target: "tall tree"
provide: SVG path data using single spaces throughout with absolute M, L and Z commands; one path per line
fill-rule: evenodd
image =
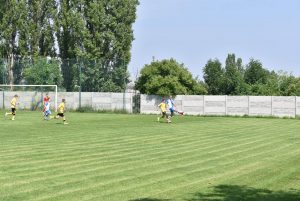
M 54 57 L 59 56 L 62 61 L 62 70 L 64 78 L 64 85 L 68 91 L 74 90 L 81 80 L 83 84 L 83 89 L 93 91 L 106 91 L 111 90 L 116 91 L 120 91 L 125 88 L 125 83 L 128 82 L 128 74 L 127 67 L 131 57 L 130 52 L 133 35 L 132 25 L 136 18 L 136 8 L 138 4 L 138 0 L 95 0 L 91 1 L 85 0 L 20 0 L 16 1 L 12 0 L 0 0 L 0 35 L 1 57 L 6 57 L 10 83 L 13 83 L 16 78 L 15 73 L 22 73 L 23 68 L 22 59 L 34 59 L 38 57 Z M 79 77 L 79 69 L 82 68 L 82 73 Z
M 137 81 L 135 86 L 137 90 L 138 90 L 142 93 L 149 94 L 166 96 L 167 95 L 172 95 L 185 94 L 189 95 L 206 94 L 207 92 L 205 88 L 193 78 L 192 74 L 185 68 L 183 64 L 179 64 L 175 59 L 171 59 L 169 60 L 155 61 L 148 65 L 145 65 L 143 69 L 141 70 L 141 74 Z
M 6 64 L 8 71 L 8 84 L 14 84 L 15 78 L 15 73 L 21 72 L 17 69 L 20 65 L 16 65 L 16 60 L 19 60 L 22 55 L 25 42 L 22 40 L 26 34 L 27 29 L 27 7 L 26 0 L 21 0 L 17 1 L 13 0 L 6 0 L 8 1 L 1 2 L 0 13 L 0 57 L 5 58 L 7 64 Z
M 261 62 L 258 60 L 251 59 L 249 63 L 246 68 L 244 78 L 245 82 L 249 84 L 258 84 L 256 83 L 266 84 L 269 73 L 268 70 L 264 69 Z
M 222 88 L 223 83 L 224 84 L 223 79 L 224 81 L 224 70 L 222 69 L 222 65 L 219 60 L 215 59 L 216 60 L 209 60 L 205 66 L 203 70 L 204 76 L 204 80 L 208 87 L 208 94 L 215 95 L 219 95 L 223 93 Z
M 44 58 L 35 58 L 33 64 L 30 60 L 24 71 L 24 77 L 26 80 L 28 85 L 29 84 L 52 85 L 56 85 L 61 86 L 62 82 L 62 76 L 60 70 L 59 62 L 57 60 Z
M 35 57 L 40 56 L 47 57 L 45 56 L 56 57 L 55 36 L 55 32 L 54 23 L 56 19 L 57 15 L 57 0 L 29 0 L 27 4 L 28 4 L 28 19 L 29 23 L 28 30 L 29 28 L 29 33 L 27 37 L 28 41 L 28 51 L 30 52 L 30 56 Z
M 228 54 L 226 61 L 224 79 L 224 93 L 228 95 L 235 95 L 243 93 L 246 89 L 247 88 L 244 83 L 242 75 L 239 68 L 241 66 L 241 59 L 238 59 L 238 62 L 236 61 L 235 54 Z
M 130 50 L 133 39 L 133 34 L 132 25 L 136 18 L 136 8 L 138 4 L 138 0 L 109 0 L 105 1 L 101 0 L 90 1 L 84 0 L 61 0 L 59 6 L 58 20 L 56 24 L 57 30 L 57 35 L 61 57 L 63 62 L 62 66 L 65 84 L 68 91 L 73 90 L 80 80 L 83 85 L 83 90 L 98 91 L 106 91 L 110 90 L 117 91 L 121 91 L 125 86 L 124 82 L 128 82 L 128 77 L 127 66 L 130 60 Z M 83 74 L 79 78 L 78 70 L 80 67 Z
M 64 85 L 67 91 L 71 91 L 74 90 L 75 84 L 75 75 L 78 70 L 79 65 L 75 65 L 79 62 L 79 58 L 83 53 L 83 40 L 86 32 L 85 21 L 82 12 L 83 7 L 85 6 L 84 1 L 80 0 L 60 0 L 58 7 L 59 8 L 58 13 L 57 19 L 55 22 L 56 31 L 56 35 L 58 40 L 59 50 L 59 54 L 62 61 L 62 71 L 64 79 Z

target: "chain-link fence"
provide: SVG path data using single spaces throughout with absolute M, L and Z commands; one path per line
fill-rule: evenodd
M 126 102 L 125 93 L 126 91 L 133 94 L 134 105 L 132 110 L 135 112 L 139 112 L 139 96 L 132 86 L 130 90 L 127 88 L 129 81 L 129 74 L 127 70 L 127 62 L 120 59 L 109 60 L 101 59 L 78 59 L 74 58 L 68 59 L 44 58 L 39 58 L 32 59 L 30 58 L 24 59 L 13 58 L 15 60 L 4 59 L 0 59 L 0 84 L 13 85 L 11 84 L 27 85 L 31 84 L 40 85 L 58 85 L 58 92 L 79 92 L 78 94 L 79 108 L 84 107 L 81 103 L 83 102 L 82 92 L 108 92 L 123 93 L 124 108 L 125 108 Z M 12 88 L 9 90 L 20 90 Z
M 64 59 L 42 58 L 38 58 L 36 59 L 16 59 L 12 60 L 6 59 L 0 59 L 0 84 L 58 84 L 61 90 L 70 91 L 79 91 L 79 87 L 84 92 L 122 92 L 126 87 L 126 85 L 129 81 L 129 74 L 127 71 L 127 67 L 126 62 L 121 60 L 113 62 L 99 59 L 90 60 L 86 59 Z

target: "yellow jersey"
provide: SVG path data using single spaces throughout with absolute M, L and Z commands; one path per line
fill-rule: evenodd
M 167 103 L 163 102 L 158 105 L 158 106 L 161 110 L 162 112 L 166 112 L 166 104 Z
M 11 108 L 16 108 L 17 100 L 17 98 L 15 96 L 11 101 Z
M 59 111 L 59 113 L 64 113 L 65 108 L 65 104 L 64 103 L 60 103 L 58 107 Z

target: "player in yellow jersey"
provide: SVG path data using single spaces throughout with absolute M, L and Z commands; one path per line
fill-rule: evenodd
M 15 95 L 14 96 L 10 103 L 11 105 L 11 113 L 7 113 L 6 111 L 5 116 L 10 115 L 12 115 L 12 119 L 10 120 L 15 120 L 16 112 L 17 101 L 19 97 L 17 94 Z
M 162 115 L 162 116 L 157 118 L 158 123 L 160 120 L 160 118 L 166 118 L 167 122 L 170 123 L 170 121 L 167 114 L 166 103 L 164 98 L 163 97 L 162 102 L 157 106 L 160 108 Z
M 59 104 L 58 109 L 59 110 L 57 114 L 56 119 L 61 118 L 63 118 L 63 122 L 64 124 L 68 124 L 66 121 L 65 114 L 64 116 L 65 108 L 65 101 L 66 103 L 65 99 L 62 99 L 62 103 Z

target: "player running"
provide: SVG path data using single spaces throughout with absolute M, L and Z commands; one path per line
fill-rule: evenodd
M 50 97 L 48 93 L 46 93 L 46 95 L 43 100 L 43 105 L 46 105 L 44 104 L 50 101 Z
M 10 120 L 15 120 L 16 113 L 16 109 L 17 101 L 19 97 L 17 94 L 15 95 L 14 96 L 10 103 L 11 103 L 11 113 L 6 112 L 5 114 L 5 118 L 7 115 L 12 115 L 12 119 Z
M 167 101 L 168 108 L 171 114 L 171 117 L 175 116 L 174 115 L 175 108 L 174 99 L 173 101 L 172 96 L 169 96 L 169 99 Z
M 52 118 L 54 117 L 50 115 L 52 114 L 50 108 L 50 103 L 48 102 L 46 102 L 44 108 L 44 114 L 43 112 L 44 116 L 44 120 L 48 120 Z
M 163 97 L 162 102 L 157 106 L 160 108 L 162 115 L 162 116 L 157 118 L 158 123 L 160 120 L 160 118 L 166 118 L 167 122 L 170 123 L 170 120 L 167 114 L 166 105 L 165 99 Z
M 43 100 L 43 114 L 44 120 L 49 120 L 50 118 L 51 113 L 50 106 L 50 97 L 47 92 L 46 95 Z
M 169 96 L 169 99 L 167 101 L 168 108 L 171 114 L 171 117 L 173 117 L 175 112 L 176 112 L 181 115 L 183 115 L 183 112 L 180 112 L 175 109 L 176 107 L 173 99 L 172 96 Z
M 68 124 L 66 121 L 65 115 L 64 114 L 65 110 L 65 106 L 66 100 L 64 99 L 62 99 L 62 103 L 60 103 L 58 107 L 59 111 L 56 117 L 55 116 L 56 119 L 61 118 L 63 118 L 63 122 L 64 124 Z

